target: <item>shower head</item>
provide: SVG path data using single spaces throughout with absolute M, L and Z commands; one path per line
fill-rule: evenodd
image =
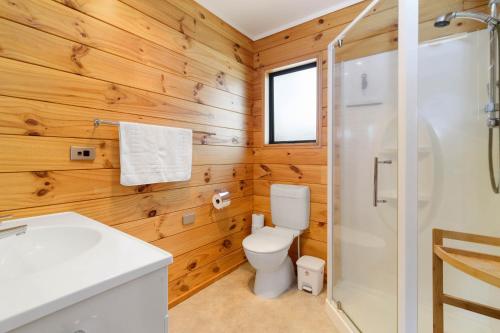
M 434 24 L 435 27 L 440 28 L 445 27 L 449 25 L 453 19 L 469 19 L 479 21 L 493 27 L 497 27 L 499 25 L 500 21 L 493 17 L 485 14 L 472 12 L 452 12 L 438 17 Z
M 448 13 L 448 14 L 440 16 L 437 18 L 434 24 L 435 27 L 440 28 L 445 27 L 450 25 L 451 21 L 453 18 L 454 13 Z

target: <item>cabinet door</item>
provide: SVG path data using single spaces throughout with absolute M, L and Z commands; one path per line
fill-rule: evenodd
M 158 333 L 167 333 L 168 318 L 167 314 L 168 304 L 167 289 L 168 277 L 166 269 L 161 269 L 132 281 L 75 304 L 16 329 L 11 333 L 38 333 L 42 332 L 59 333 L 135 333 L 139 332 Z

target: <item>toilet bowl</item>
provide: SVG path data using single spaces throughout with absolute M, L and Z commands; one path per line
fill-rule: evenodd
M 256 271 L 255 281 L 253 290 L 256 295 L 266 298 L 273 298 L 277 297 L 289 288 L 295 280 L 295 274 L 293 265 L 288 253 L 290 247 L 295 237 L 299 236 L 302 231 L 309 227 L 309 203 L 310 199 L 309 188 L 306 186 L 273 184 L 271 188 L 271 211 L 274 227 L 265 227 L 246 237 L 243 241 L 243 246 L 247 259 Z
M 243 247 L 247 258 L 251 265 L 256 269 L 256 273 L 254 287 L 254 293 L 259 296 L 266 298 L 274 298 L 278 296 L 288 289 L 294 283 L 295 279 L 294 267 L 290 258 L 288 255 L 288 251 L 292 243 L 295 236 L 293 232 L 276 228 L 264 227 L 243 240 Z

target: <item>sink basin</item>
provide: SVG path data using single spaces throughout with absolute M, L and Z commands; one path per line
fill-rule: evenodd
M 29 228 L 28 233 L 18 236 L 13 236 L 0 240 L 0 281 L 11 279 L 15 279 L 47 269 L 55 265 L 59 265 L 69 260 L 82 254 L 98 244 L 102 237 L 98 231 L 92 229 L 81 227 L 62 226 L 58 227 L 42 227 L 34 225 Z
M 89 298 L 153 272 L 164 268 L 172 262 L 172 257 L 169 253 L 140 240 L 77 213 L 70 212 L 13 220 L 2 223 L 0 228 L 7 228 L 27 224 L 27 230 L 25 234 L 0 239 L 0 333 L 9 331 Z

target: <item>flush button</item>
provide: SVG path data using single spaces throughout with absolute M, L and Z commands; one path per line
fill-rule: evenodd
M 83 147 L 71 146 L 70 151 L 70 160 L 95 160 L 95 155 L 96 155 L 94 147 Z

